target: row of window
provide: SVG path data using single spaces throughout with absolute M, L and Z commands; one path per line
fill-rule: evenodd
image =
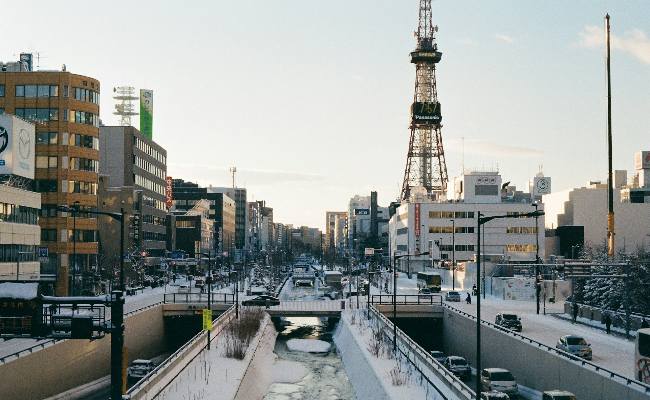
M 61 132 L 61 145 L 75 146 L 99 150 L 99 139 L 90 135 L 74 134 L 68 134 L 68 132 Z M 36 135 L 36 143 L 40 145 L 57 145 L 59 144 L 58 140 L 59 134 L 58 132 L 38 132 Z
M 430 226 L 429 229 L 429 233 L 447 233 L 451 234 L 454 230 L 452 226 Z M 474 227 L 455 227 L 455 233 L 459 234 L 460 233 L 474 233 Z
M 536 251 L 537 249 L 536 245 L 530 244 L 509 244 L 505 246 L 507 252 L 524 252 L 531 253 Z
M 15 85 L 15 97 L 35 98 L 36 97 L 59 97 L 59 89 L 58 85 Z
M 97 242 L 97 231 L 93 230 L 75 230 L 73 238 L 73 230 L 69 229 L 61 229 L 59 235 L 60 233 L 60 242 L 73 242 L 76 238 L 76 242 Z M 41 229 L 41 242 L 53 242 L 57 241 L 57 229 Z
M 143 240 L 152 241 L 166 241 L 167 237 L 166 238 L 166 234 L 162 233 L 146 231 L 144 231 L 143 233 L 142 231 L 142 236 Z
M 76 100 L 90 102 L 95 104 L 99 104 L 99 93 L 95 91 L 87 89 L 81 88 L 74 88 L 74 97 Z
M 15 108 L 15 115 L 29 121 L 45 122 L 50 121 L 59 121 L 59 112 L 58 108 Z
M 506 233 L 511 234 L 533 234 L 537 233 L 537 227 L 509 227 L 506 229 Z
M 38 222 L 38 209 L 29 207 L 0 202 L 0 221 L 5 222 L 18 223 L 36 225 Z
M 195 222 L 194 220 L 177 220 L 176 223 L 176 228 L 194 228 L 196 227 Z
M 166 172 L 165 170 L 138 156 L 134 154 L 133 159 L 134 165 L 152 174 L 161 179 L 166 179 Z
M 162 195 L 165 195 L 165 189 L 164 185 L 154 182 L 147 178 L 140 175 L 134 174 L 134 181 L 135 185 L 140 186 L 144 188 L 155 192 Z
M 142 216 L 142 222 L 145 223 L 162 226 L 165 226 L 166 222 L 166 221 L 165 217 L 156 216 L 149 214 L 147 214 Z
M 93 172 L 99 172 L 99 161 L 97 160 L 89 159 L 85 158 L 71 157 L 70 160 L 70 164 L 69 169 L 74 170 L 86 171 Z
M 166 164 L 166 157 L 156 149 L 138 137 L 134 136 L 135 146 L 136 148 L 160 162 Z
M 97 195 L 97 183 L 81 181 L 63 180 L 61 183 L 60 188 L 62 193 L 76 193 L 92 195 Z M 35 185 L 35 191 L 43 193 L 53 192 L 57 192 L 59 189 L 58 181 L 49 179 L 40 179 L 34 181 Z
M 78 111 L 70 110 L 70 119 L 72 122 L 72 116 L 74 112 L 74 122 L 82 124 L 91 125 L 95 127 L 99 127 L 99 116 L 93 113 L 84 111 Z
M 150 207 L 155 208 L 162 211 L 166 211 L 166 206 L 164 202 L 163 201 L 152 198 L 146 195 L 142 195 L 142 200 L 143 206 L 147 206 Z
M 462 212 L 446 211 L 429 211 L 429 218 L 434 219 L 451 219 L 458 218 L 456 219 L 470 218 L 474 218 L 475 212 L 468 212 L 460 211 Z
M 38 253 L 37 246 L 33 245 L 5 244 L 0 244 L 0 262 L 18 262 L 38 261 Z

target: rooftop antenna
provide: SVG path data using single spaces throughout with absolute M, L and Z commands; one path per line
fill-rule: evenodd
M 229 168 L 229 171 L 232 175 L 232 186 L 234 190 L 236 188 L 235 183 L 235 176 L 237 171 L 236 166 L 233 166 Z
M 113 88 L 114 95 L 113 97 L 116 101 L 114 115 L 118 115 L 120 118 L 119 126 L 132 126 L 131 119 L 132 116 L 138 115 L 138 112 L 135 111 L 135 107 L 132 101 L 138 100 L 136 93 L 135 88 L 130 86 L 119 86 Z

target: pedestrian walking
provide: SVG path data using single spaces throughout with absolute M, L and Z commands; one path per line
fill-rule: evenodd
M 576 323 L 579 309 L 577 302 L 573 301 L 572 308 L 573 323 Z
M 466 302 L 467 304 L 471 304 L 471 297 L 469 292 L 468 291 L 466 298 Z
M 611 327 L 612 321 L 611 317 L 609 313 L 606 313 L 604 319 L 607 334 L 610 334 L 611 332 Z

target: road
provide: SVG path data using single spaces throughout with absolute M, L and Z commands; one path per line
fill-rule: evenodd
M 485 299 L 481 299 L 481 316 L 484 321 L 494 322 L 496 315 L 500 312 L 511 312 L 517 314 L 521 317 L 523 329 L 522 334 L 549 346 L 554 348 L 559 337 L 568 334 L 582 335 L 592 346 L 593 352 L 593 363 L 628 377 L 634 377 L 634 358 L 635 346 L 634 342 L 617 336 L 609 335 L 600 330 L 554 317 L 552 313 L 563 313 L 563 303 L 551 304 L 546 305 L 547 315 L 536 315 L 536 306 L 534 302 L 503 300 L 489 296 Z M 398 294 L 418 294 L 415 275 L 409 280 L 405 274 L 401 274 L 397 281 Z M 472 297 L 472 305 L 467 305 L 464 300 L 466 292 L 462 292 L 463 302 L 449 304 L 471 315 L 476 315 L 476 297 Z M 444 280 L 443 285 L 443 293 L 451 289 L 450 280 Z M 471 284 L 462 286 L 467 290 L 471 288 Z M 458 291 L 458 282 L 456 286 Z

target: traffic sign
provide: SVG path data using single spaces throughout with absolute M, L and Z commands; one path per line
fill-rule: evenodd
M 212 324 L 212 310 L 210 309 L 204 309 L 202 310 L 203 322 L 203 330 L 208 330 L 211 328 Z
M 374 248 L 370 248 L 366 247 L 364 251 L 364 255 L 374 255 L 375 248 L 374 250 Z

